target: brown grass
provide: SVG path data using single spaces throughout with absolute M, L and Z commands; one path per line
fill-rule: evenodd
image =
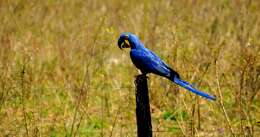
M 213 1 L 182 0 L 172 1 L 136 1 L 122 1 L 118 0 L 106 1 L 98 0 L 94 1 L 72 0 L 55 1 L 51 0 L 42 1 L 34 0 L 0 0 L 0 136 L 96 136 L 136 136 L 135 114 L 134 77 L 138 72 L 132 64 L 127 51 L 123 52 L 117 48 L 117 38 L 121 32 L 129 31 L 137 34 L 147 47 L 153 50 L 184 77 L 188 81 L 195 83 L 204 91 L 218 96 L 217 102 L 211 102 L 189 93 L 183 89 L 176 86 L 164 78 L 152 75 L 149 76 L 150 97 L 154 136 L 260 136 L 260 104 L 259 100 L 260 78 L 260 2 L 256 0 L 241 0 L 231 1 L 225 0 Z

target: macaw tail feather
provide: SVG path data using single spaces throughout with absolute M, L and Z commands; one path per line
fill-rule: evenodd
M 177 84 L 186 89 L 189 91 L 190 91 L 198 95 L 206 98 L 210 100 L 215 100 L 217 99 L 213 96 L 207 94 L 198 90 L 193 87 L 192 86 L 192 85 L 185 81 L 180 79 L 181 78 L 175 77 L 172 79 L 170 80 Z

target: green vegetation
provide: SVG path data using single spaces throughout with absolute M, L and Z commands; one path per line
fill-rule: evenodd
M 149 75 L 150 98 L 154 136 L 166 137 L 177 136 L 260 136 L 260 11 L 260 0 L 209 0 L 205 1 L 189 0 L 162 1 L 150 0 L 139 1 L 135 0 L 131 1 L 113 0 L 109 1 L 95 0 L 0 0 L 0 136 L 46 136 L 57 137 L 61 136 L 112 137 L 136 136 L 134 77 L 139 73 L 132 64 L 127 51 L 123 52 L 117 46 L 117 38 L 121 32 L 129 31 L 137 34 L 147 47 L 153 50 L 182 75 L 189 82 L 196 83 L 201 90 L 217 96 L 217 101 L 213 102 L 198 97 L 173 84 L 167 80 L 157 76 Z

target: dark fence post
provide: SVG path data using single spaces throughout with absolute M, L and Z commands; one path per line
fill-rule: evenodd
M 145 75 L 138 75 L 135 80 L 136 96 L 136 113 L 137 127 L 137 131 L 138 137 L 152 137 L 152 129 L 151 118 L 150 109 L 149 98 L 147 80 L 147 76 Z

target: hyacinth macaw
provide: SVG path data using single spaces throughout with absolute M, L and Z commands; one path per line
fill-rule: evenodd
M 141 42 L 137 36 L 131 33 L 127 32 L 128 33 L 122 33 L 119 38 L 118 41 L 118 45 L 120 49 L 125 48 L 131 48 L 130 55 L 132 61 L 135 66 L 141 71 L 144 76 L 148 73 L 153 73 L 164 77 L 186 89 L 196 94 L 206 98 L 210 100 L 214 100 L 217 99 L 213 96 L 209 95 L 194 88 L 192 85 L 185 81 L 181 79 L 179 74 L 168 66 L 165 62 L 164 62 L 154 53 L 150 50 L 144 47 L 143 43 Z

